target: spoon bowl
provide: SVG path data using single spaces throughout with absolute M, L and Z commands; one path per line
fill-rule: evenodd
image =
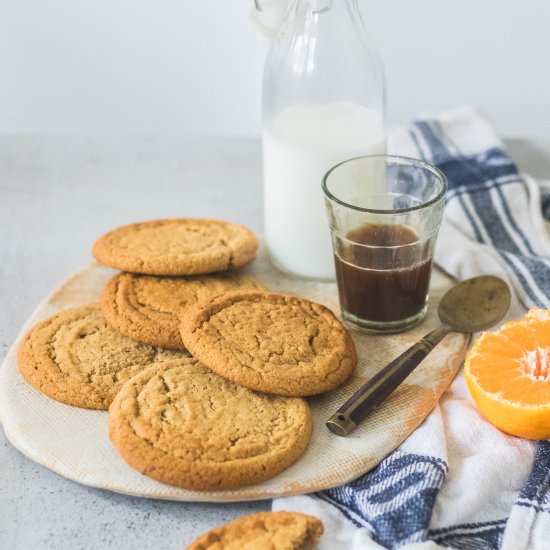
M 509 287 L 502 279 L 492 276 L 478 276 L 464 281 L 456 285 L 445 294 L 439 303 L 438 312 L 441 322 L 458 332 L 469 333 L 478 332 L 494 326 L 502 320 L 509 308 L 511 297 Z

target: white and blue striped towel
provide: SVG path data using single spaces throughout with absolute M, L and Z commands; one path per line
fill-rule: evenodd
M 319 493 L 274 500 L 273 508 L 309 512 L 321 518 L 327 528 L 320 548 L 355 550 L 371 548 L 434 548 L 536 550 L 550 549 L 550 441 L 533 442 L 506 435 L 483 419 L 469 395 L 460 373 L 429 417 L 401 446 L 372 471 L 349 484 Z M 471 108 L 463 108 L 435 117 L 426 117 L 406 129 L 396 129 L 390 136 L 390 152 L 426 159 L 440 167 L 449 179 L 448 201 L 436 252 L 436 264 L 459 280 L 480 274 L 495 274 L 507 280 L 515 292 L 508 318 L 522 317 L 529 306 L 550 307 L 550 236 L 545 216 L 550 218 L 550 195 L 543 191 L 548 188 L 521 174 L 503 149 L 501 142 L 488 122 Z

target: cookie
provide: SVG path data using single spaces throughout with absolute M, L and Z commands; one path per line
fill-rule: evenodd
M 261 512 L 248 515 L 216 528 L 204 534 L 188 546 L 186 550 L 310 550 L 315 546 L 323 533 L 324 529 L 322 522 L 316 517 L 296 512 L 278 511 L 280 512 Z
M 172 218 L 132 224 L 121 227 L 104 235 L 97 240 L 93 248 L 93 255 L 101 263 L 125 271 L 144 274 L 177 276 L 208 273 L 236 269 L 254 260 L 258 242 L 252 231 L 243 226 L 224 221 L 180 218 Z
M 256 393 L 223 379 L 191 357 L 168 362 L 146 369 L 127 382 L 115 398 L 110 408 L 109 421 L 110 438 L 123 458 L 131 467 L 160 482 L 192 490 L 220 490 L 255 484 L 271 478 L 290 466 L 303 454 L 311 438 L 312 420 L 308 405 L 304 400 Z
M 182 317 L 181 334 L 184 345 L 191 354 L 216 373 L 238 384 L 254 390 L 283 395 L 303 396 L 319 394 L 338 387 L 349 377 L 357 362 L 355 347 L 348 331 L 328 308 L 299 297 L 259 291 L 227 293 L 196 305 Z
M 118 333 L 106 321 L 101 312 L 99 304 L 93 303 L 62 311 L 34 326 L 24 338 L 19 348 L 18 361 L 20 371 L 25 380 L 44 394 L 60 402 L 83 408 L 107 410 L 113 398 L 126 381 L 145 367 L 170 359 L 187 356 L 187 354 L 164 350 L 134 341 Z
M 187 308 L 204 299 L 230 290 L 245 289 L 263 289 L 262 285 L 252 277 L 235 271 L 216 274 L 185 277 L 160 277 L 127 273 L 121 273 L 111 279 L 104 290 L 101 301 L 102 310 L 108 322 L 121 333 L 137 341 L 173 349 L 184 349 L 179 329 L 180 317 Z

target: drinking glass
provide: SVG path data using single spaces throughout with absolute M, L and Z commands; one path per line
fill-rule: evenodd
M 353 329 L 378 332 L 398 332 L 409 328 L 421 321 L 426 314 L 434 248 L 443 213 L 447 188 L 447 179 L 439 169 L 421 160 L 389 155 L 373 155 L 351 159 L 334 166 L 324 177 L 322 183 L 332 241 L 339 298 L 343 319 Z

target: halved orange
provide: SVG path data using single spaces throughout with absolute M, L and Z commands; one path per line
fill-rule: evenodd
M 464 371 L 466 381 L 473 398 L 483 415 L 492 423 L 504 432 L 520 437 L 537 440 L 550 438 L 550 310 L 530 309 L 525 318 L 504 324 L 499 331 L 483 333 L 476 341 L 466 357 Z

